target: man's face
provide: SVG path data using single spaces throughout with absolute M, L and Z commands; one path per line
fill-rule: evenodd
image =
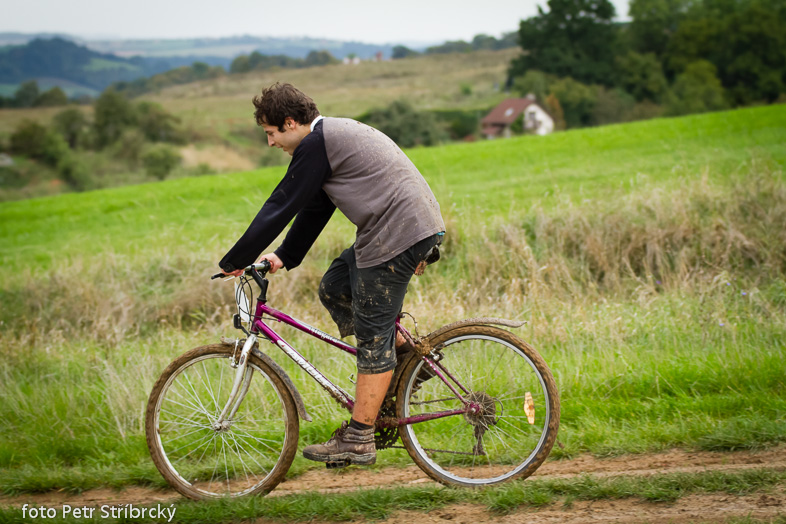
M 283 132 L 279 128 L 275 126 L 263 123 L 263 127 L 267 136 L 268 145 L 272 147 L 278 147 L 292 156 L 294 151 L 302 140 L 310 131 L 310 126 L 304 126 L 297 123 L 291 118 L 287 118 L 284 123 Z

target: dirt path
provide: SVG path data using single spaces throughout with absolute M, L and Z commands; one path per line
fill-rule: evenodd
M 683 497 L 673 504 L 647 503 L 635 500 L 575 502 L 568 507 L 561 505 L 552 505 L 537 509 L 526 508 L 507 515 L 492 515 L 481 506 L 465 504 L 449 506 L 426 513 L 404 511 L 378 524 L 448 524 L 595 524 L 604 523 L 627 524 L 667 524 L 722 522 L 735 518 L 750 518 L 767 522 L 786 515 L 786 493 L 781 490 L 774 494 L 733 497 L 726 495 L 704 495 Z
M 636 499 L 614 501 L 576 502 L 569 506 L 555 505 L 535 510 L 528 508 L 506 516 L 491 515 L 481 506 L 461 504 L 439 509 L 428 513 L 401 512 L 384 522 L 391 524 L 415 522 L 424 523 L 470 523 L 525 522 L 532 524 L 557 522 L 576 523 L 618 522 L 622 523 L 645 522 L 716 522 L 737 516 L 767 519 L 786 515 L 786 489 L 780 488 L 771 493 L 736 497 L 725 495 L 696 495 L 684 497 L 672 504 L 649 504 Z M 725 471 L 763 468 L 786 469 L 786 445 L 760 452 L 743 452 L 721 453 L 673 451 L 656 454 L 632 455 L 605 459 L 583 456 L 572 460 L 550 461 L 543 465 L 532 478 L 568 478 L 585 473 L 597 476 L 644 475 L 685 472 Z M 314 470 L 280 484 L 269 496 L 280 496 L 310 491 L 337 493 L 367 488 L 419 485 L 433 483 L 417 467 L 410 466 L 405 468 Z M 180 497 L 173 492 L 134 487 L 119 491 L 104 489 L 91 490 L 78 494 L 55 492 L 8 497 L 0 495 L 0 506 L 19 506 L 25 503 L 55 507 L 64 505 L 97 506 L 105 504 L 152 504 L 176 501 Z

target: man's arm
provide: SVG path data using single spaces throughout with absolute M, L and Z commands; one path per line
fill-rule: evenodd
M 218 264 L 224 272 L 229 273 L 252 264 L 258 255 L 281 233 L 294 216 L 315 200 L 322 191 L 321 186 L 331 173 L 321 133 L 311 133 L 306 136 L 294 152 L 292 160 L 285 176 L 262 207 L 244 234 Z
M 288 271 L 299 265 L 331 217 L 336 208 L 324 190 L 320 190 L 311 203 L 298 213 L 293 224 L 280 247 L 274 251 Z

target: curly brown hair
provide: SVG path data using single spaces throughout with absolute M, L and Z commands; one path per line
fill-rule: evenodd
M 254 115 L 258 125 L 274 125 L 282 132 L 286 117 L 290 117 L 296 122 L 303 125 L 310 124 L 319 114 L 317 107 L 312 99 L 289 83 L 281 84 L 277 82 L 264 90 L 261 95 L 253 97 L 253 103 L 256 109 Z

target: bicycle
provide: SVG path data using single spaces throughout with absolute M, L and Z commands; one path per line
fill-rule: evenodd
M 258 347 L 261 339 L 276 345 L 350 413 L 355 401 L 349 393 L 337 386 L 274 331 L 264 320 L 279 321 L 353 355 L 355 347 L 267 305 L 269 263 L 265 261 L 246 267 L 234 294 L 239 308 L 233 324 L 245 334 L 245 339 L 222 339 L 221 343 L 194 348 L 171 362 L 154 385 L 146 408 L 146 439 L 154 464 L 170 485 L 184 496 L 194 499 L 267 493 L 283 480 L 297 452 L 300 419 L 311 421 L 303 399 L 286 372 Z M 395 327 L 414 349 L 400 358 L 393 377 L 392 395 L 386 398 L 376 423 L 375 439 L 378 450 L 394 447 L 399 440 L 415 463 L 431 478 L 443 484 L 470 487 L 489 485 L 531 475 L 549 455 L 558 431 L 560 403 L 554 378 L 544 360 L 529 344 L 495 325 L 518 328 L 525 323 L 492 318 L 468 319 L 444 326 L 422 338 L 402 327 L 400 315 Z M 251 279 L 260 287 L 253 315 L 246 289 L 251 290 Z M 346 463 L 327 466 L 343 467 Z

